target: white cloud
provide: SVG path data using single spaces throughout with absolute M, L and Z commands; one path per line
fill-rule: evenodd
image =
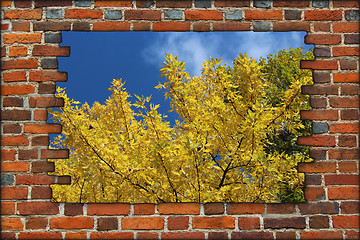
M 186 63 L 186 68 L 192 76 L 200 74 L 203 61 L 212 57 L 217 58 L 221 57 L 223 62 L 227 62 L 231 65 L 232 61 L 240 52 L 244 54 L 247 53 L 249 57 L 258 59 L 269 54 L 274 54 L 278 51 L 284 49 L 288 49 L 292 47 L 306 46 L 303 40 L 305 33 L 301 32 L 276 33 L 272 32 L 217 32 L 199 33 L 189 32 L 185 33 L 173 32 L 167 33 L 158 33 L 158 37 L 145 48 L 142 53 L 146 62 L 160 68 L 160 63 L 164 62 L 165 52 L 169 54 L 178 55 L 179 59 Z

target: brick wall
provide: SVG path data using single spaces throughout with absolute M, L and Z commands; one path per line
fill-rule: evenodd
M 1 217 L 2 238 L 34 239 L 89 238 L 189 239 L 248 239 L 252 238 L 269 239 L 299 238 L 310 239 L 349 239 L 358 237 L 359 219 L 359 178 L 358 174 L 359 144 L 359 5 L 358 1 L 314 0 L 292 1 L 220 0 L 210 1 L 188 0 L 166 1 L 162 0 L 152 1 L 127 0 L 117 1 L 37 0 L 11 1 L 1 0 L 2 31 L 1 50 L 2 64 L 1 81 L 2 105 L 1 146 Z M 301 62 L 302 68 L 313 69 L 314 86 L 303 86 L 303 93 L 310 95 L 313 110 L 301 112 L 302 119 L 314 120 L 313 135 L 299 138 L 298 143 L 311 146 L 311 156 L 315 159 L 314 163 L 301 164 L 298 169 L 306 174 L 306 203 L 292 204 L 211 203 L 207 204 L 190 203 L 146 204 L 81 204 L 51 203 L 51 184 L 66 184 L 71 180 L 65 176 L 51 176 L 46 173 L 54 170 L 54 165 L 46 159 L 68 157 L 68 151 L 48 149 L 49 133 L 61 133 L 61 125 L 47 123 L 47 107 L 62 106 L 63 101 L 54 97 L 56 81 L 67 81 L 67 73 L 57 71 L 57 56 L 70 56 L 70 47 L 60 47 L 61 31 L 77 31 L 306 31 L 305 43 L 315 45 L 316 60 Z

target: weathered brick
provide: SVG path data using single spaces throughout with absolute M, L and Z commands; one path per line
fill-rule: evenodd
M 73 31 L 90 31 L 90 23 L 88 22 L 74 22 L 73 25 Z
M 254 22 L 253 25 L 253 29 L 255 32 L 270 31 L 270 26 L 271 28 L 270 22 Z
M 31 199 L 51 199 L 52 197 L 52 191 L 51 187 L 45 186 L 47 187 L 41 187 L 35 186 L 33 187 L 32 188 L 31 195 Z
M 307 203 L 300 203 L 299 205 L 300 213 L 303 214 L 338 214 L 339 212 L 339 204 L 336 202 L 309 202 Z
M 115 0 L 110 1 L 96 0 L 95 3 L 95 7 L 132 7 L 132 2 L 131 0 L 127 0 L 113 1 Z
M 32 162 L 32 167 L 31 169 L 32 173 L 38 173 L 51 172 L 55 171 L 55 166 L 54 162 L 40 161 L 34 161 L 36 162 Z
M 344 159 L 358 159 L 359 157 L 359 153 L 358 149 L 330 149 L 329 152 L 329 159 L 343 160 Z
M 72 5 L 72 1 L 70 0 L 36 0 L 35 2 L 35 6 L 36 8 L 49 7 L 53 7 L 57 6 L 61 7 L 70 6 Z
M 29 32 L 30 30 L 30 22 L 12 22 L 12 31 L 24 31 Z
M 7 174 L 3 173 L 2 175 L 1 173 L 1 186 L 9 186 L 14 184 L 14 180 L 15 178 L 13 174 Z
M 56 58 L 43 58 L 41 61 L 41 67 L 44 69 L 57 69 L 58 67 L 58 62 Z
M 43 217 L 31 217 L 26 219 L 26 225 L 25 223 L 26 229 L 46 229 L 47 223 L 48 223 L 48 219 Z
M 90 0 L 75 0 L 75 6 L 78 7 L 91 7 L 92 1 Z
M 60 107 L 64 106 L 64 100 L 63 98 L 49 97 L 30 97 L 29 102 L 30 107 L 34 108 L 36 107 L 40 108 L 41 107 Z
M 332 218 L 333 220 L 333 224 L 334 228 L 354 229 L 358 229 L 359 227 L 359 217 L 357 216 L 352 216 L 341 215 L 337 216 L 333 216 Z
M 309 5 L 309 1 L 307 0 L 299 0 L 293 1 L 279 0 L 275 0 L 277 1 L 273 1 L 273 6 L 276 7 L 308 7 Z
M 335 85 L 321 86 L 323 85 L 305 85 L 301 87 L 301 91 L 303 94 L 314 95 L 337 95 L 339 87 Z
M 61 232 L 40 232 L 36 231 L 38 232 L 20 232 L 19 235 L 19 239 L 62 239 L 62 235 Z
M 312 133 L 317 134 L 321 133 L 325 133 L 329 131 L 329 127 L 327 123 L 325 122 L 313 122 L 312 127 Z
M 305 184 L 306 186 L 315 185 L 321 185 L 321 175 L 306 174 L 305 177 Z
M 254 232 L 248 231 L 246 232 L 244 231 L 240 232 L 232 232 L 231 235 L 231 239 L 274 239 L 274 235 L 272 232 L 264 231 L 252 231 Z
M 179 10 L 165 10 L 164 15 L 164 19 L 169 20 L 181 20 L 183 16 L 183 11 Z
M 340 111 L 342 121 L 343 120 L 355 120 L 359 119 L 359 111 L 355 109 L 345 109 Z
M 356 136 L 354 135 L 340 135 L 338 138 L 338 145 L 341 147 L 356 147 L 357 145 Z
M 90 234 L 90 238 L 93 239 L 102 239 L 100 240 L 107 239 L 134 239 L 134 233 L 132 232 L 93 232 Z
M 341 202 L 341 214 L 350 214 L 359 213 L 359 203 L 356 201 L 344 201 L 346 202 Z
M 64 213 L 66 216 L 70 216 L 83 215 L 83 204 L 75 203 L 66 203 L 65 206 Z
M 299 20 L 301 19 L 301 15 L 302 11 L 300 10 L 285 10 L 285 19 L 288 20 Z
M 20 124 L 16 123 L 14 124 L 3 124 L 3 132 L 4 134 L 9 133 L 19 133 L 17 134 L 21 133 L 22 129 L 22 126 Z
M 12 149 L 12 150 L 1 149 L 1 160 L 15 160 L 15 157 L 16 151 Z
M 115 20 L 122 19 L 123 15 L 122 16 L 122 11 L 118 10 L 105 10 L 105 19 Z
M 250 5 L 250 1 L 248 0 L 241 0 L 237 1 L 229 0 L 216 0 L 214 3 L 215 7 L 249 7 Z
M 69 150 L 67 149 L 41 149 L 41 158 L 44 159 L 65 159 L 69 157 Z
M 271 1 L 269 0 L 254 0 L 253 5 L 255 6 L 253 7 L 262 8 L 271 8 Z
M 208 215 L 210 215 L 223 214 L 225 209 L 224 207 L 224 203 L 206 203 L 204 206 L 205 210 L 205 214 Z
M 38 157 L 38 149 L 25 149 L 27 150 L 20 149 L 18 152 L 18 159 L 21 160 L 37 159 Z
M 306 187 L 304 191 L 304 194 L 306 201 L 311 201 L 324 200 L 326 198 L 325 193 L 325 192 L 324 188 L 320 187 Z
M 51 21 L 47 21 L 45 22 L 35 22 L 33 23 L 33 27 L 34 31 L 69 31 L 71 27 L 71 23 L 69 22 L 59 22 Z
M 138 232 L 137 234 L 137 238 L 140 239 L 159 239 L 158 234 L 159 233 L 151 232 Z
M 49 19 L 63 19 L 63 9 L 47 9 L 46 12 L 46 18 Z
M 281 10 L 252 10 L 248 9 L 250 10 L 245 10 L 245 19 L 248 20 L 281 20 L 283 16 Z
M 2 163 L 1 161 L 1 168 L 3 172 L 27 172 L 29 169 L 29 163 L 23 162 L 14 161 L 8 162 L 3 161 Z
M 161 237 L 161 239 L 205 239 L 205 234 L 202 232 L 162 232 Z
M 296 239 L 296 232 L 292 231 L 285 231 L 281 232 L 276 232 L 276 239 Z
M 359 10 L 347 10 L 349 11 L 345 11 L 345 19 L 348 21 L 359 21 Z
M 133 25 L 133 31 L 150 31 L 150 23 L 146 22 L 134 22 Z
M 315 22 L 316 23 L 313 23 L 315 33 L 316 32 L 330 32 L 330 23 L 326 22 Z
M 18 8 L 31 8 L 32 6 L 32 1 L 30 0 L 25 0 L 21 1 L 14 1 L 15 7 Z
M 234 10 L 230 11 L 225 11 L 225 19 L 228 20 L 242 20 L 243 18 L 242 11 L 240 10 Z
M 327 216 L 313 216 L 309 218 L 309 224 L 310 228 L 314 229 L 329 228 L 329 217 Z
M 333 3 L 333 7 L 337 7 L 336 8 L 340 7 L 344 7 L 348 8 L 355 7 L 359 8 L 360 4 L 357 0 L 351 0 L 349 1 L 334 1 Z
M 350 60 L 344 59 L 345 60 L 340 60 L 340 69 L 343 70 L 356 70 L 357 68 L 358 61 L 354 60 Z
M 19 185 L 45 185 L 54 184 L 55 182 L 55 176 L 43 175 L 18 175 L 16 179 L 16 184 Z
M 238 225 L 239 229 L 243 230 L 244 229 L 260 229 L 260 219 L 257 217 L 239 217 L 238 220 Z
M 304 22 L 297 23 L 291 22 L 274 22 L 273 25 L 273 30 L 276 31 L 309 31 L 310 27 L 310 26 L 308 23 Z
M 233 215 L 236 214 L 261 214 L 265 212 L 265 206 L 264 204 L 250 203 L 229 203 L 227 209 L 227 214 Z
M 329 1 L 327 0 L 312 0 L 312 6 L 315 8 L 329 8 Z
M 9 57 L 13 57 L 26 56 L 27 54 L 27 47 L 10 47 L 9 52 Z
M 46 121 L 48 116 L 47 110 L 34 110 L 33 113 L 33 119 L 36 121 Z
M 60 33 L 45 33 L 45 43 L 61 43 L 62 41 L 62 34 Z
M 281 204 L 267 204 L 267 213 L 270 214 L 288 214 L 293 213 L 297 210 L 295 210 L 295 205 L 293 204 L 287 203 L 283 203 Z
M 56 218 L 51 218 L 49 222 L 51 230 L 52 229 L 89 229 L 93 228 L 94 224 L 94 219 L 91 217 L 60 217 Z
M 351 175 L 348 174 L 344 175 L 325 175 L 325 185 L 359 185 L 359 175 Z
M 303 229 L 306 227 L 305 218 L 306 217 L 293 217 L 291 218 L 264 218 L 264 227 L 267 228 L 275 229 L 286 228 L 292 228 Z
M 344 108 L 359 108 L 359 97 L 349 97 L 345 98 L 335 97 L 330 97 L 329 99 L 331 108 L 332 107 L 339 108 L 339 107 Z
M 206 32 L 210 31 L 210 23 L 201 22 L 197 22 L 193 24 L 193 31 L 196 32 Z
M 331 56 L 331 52 L 329 47 L 316 47 L 314 50 L 314 55 L 316 56 L 325 57 L 329 57 Z
M 153 0 L 139 0 L 137 1 L 136 2 L 136 7 L 139 8 L 150 8 L 154 6 L 155 5 L 155 1 Z
M 36 68 L 38 67 L 38 63 L 37 59 L 29 59 L 25 60 L 18 60 L 2 61 L 2 70 L 17 69 L 31 69 Z
M 195 7 L 198 8 L 211 8 L 211 0 L 195 0 Z
M 164 228 L 164 218 L 162 217 L 136 217 L 126 218 L 127 217 L 123 218 L 122 217 L 121 224 L 122 229 L 127 230 L 160 230 Z
M 95 22 L 93 25 L 93 31 L 129 31 L 130 29 L 130 23 L 126 22 Z

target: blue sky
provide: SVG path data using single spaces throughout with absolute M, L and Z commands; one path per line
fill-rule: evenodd
M 304 44 L 305 32 L 287 32 L 283 33 L 265 32 L 209 32 L 205 33 L 187 32 L 63 32 L 63 41 L 60 46 L 71 46 L 71 52 L 70 57 L 59 57 L 59 71 L 68 71 L 68 82 L 56 84 L 65 88 L 69 97 L 84 103 L 86 100 L 91 106 L 95 100 L 102 103 L 111 95 L 108 89 L 112 80 L 121 78 L 126 81 L 125 87 L 130 94 L 134 94 L 147 96 L 152 95 L 152 102 L 161 105 L 160 112 L 169 115 L 169 120 L 173 121 L 176 115 L 166 113 L 169 108 L 169 103 L 164 101 L 164 97 L 162 92 L 153 88 L 160 82 L 160 69 L 164 60 L 165 52 L 178 55 L 179 59 L 186 62 L 186 69 L 193 75 L 199 75 L 202 61 L 210 57 L 219 58 L 231 65 L 232 60 L 241 52 L 257 59 L 261 56 L 264 57 L 268 54 L 275 54 L 278 50 L 301 47 L 308 49 L 314 46 Z

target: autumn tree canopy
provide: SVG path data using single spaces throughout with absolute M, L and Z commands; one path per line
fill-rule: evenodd
M 52 118 L 63 125 L 63 134 L 56 137 L 52 144 L 56 148 L 68 148 L 70 152 L 70 159 L 56 159 L 56 175 L 71 175 L 73 184 L 67 186 L 53 185 L 53 197 L 54 201 L 79 202 L 149 202 L 153 203 L 168 202 L 262 202 L 302 201 L 304 175 L 297 172 L 296 167 L 299 162 L 310 161 L 306 148 L 295 145 L 297 136 L 309 134 L 309 124 L 300 120 L 300 110 L 309 109 L 308 98 L 301 94 L 301 86 L 312 83 L 311 71 L 300 69 L 300 59 L 311 59 L 313 54 L 296 48 L 289 51 L 281 51 L 258 62 L 240 53 L 234 61 L 232 67 L 228 66 L 219 59 L 211 58 L 203 63 L 201 76 L 190 76 L 185 69 L 185 64 L 172 55 L 167 55 L 160 75 L 165 80 L 156 87 L 165 90 L 165 99 L 170 101 L 172 111 L 176 111 L 180 117 L 172 127 L 165 116 L 159 113 L 158 106 L 151 103 L 150 97 L 135 96 L 136 100 L 132 102 L 122 80 L 113 80 L 110 90 L 112 95 L 102 104 L 96 102 L 91 106 L 77 102 L 68 98 L 63 88 L 58 88 L 57 96 L 65 99 L 65 105 L 59 110 L 51 110 Z

